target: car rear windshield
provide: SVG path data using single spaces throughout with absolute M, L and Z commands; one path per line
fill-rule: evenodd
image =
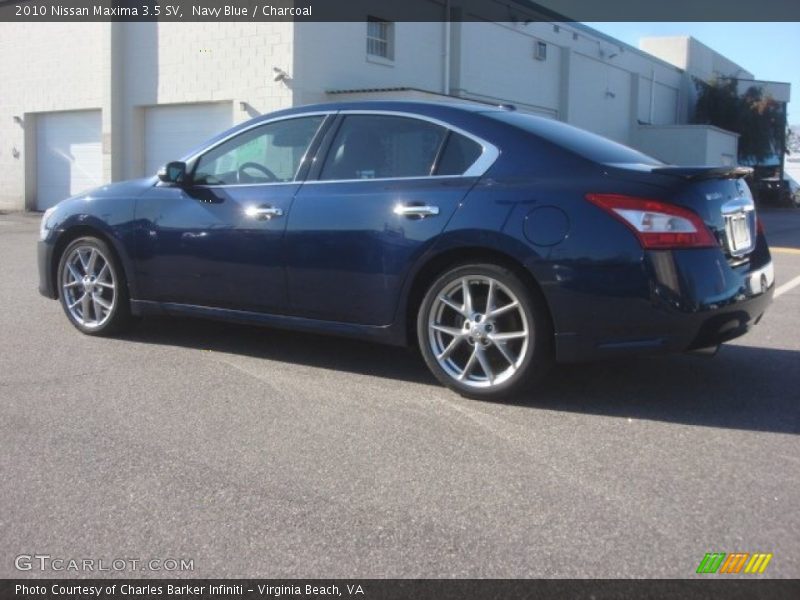
M 613 141 L 601 136 L 555 120 L 516 112 L 498 111 L 484 113 L 491 117 L 522 129 L 563 148 L 598 163 L 613 164 L 632 164 L 663 165 L 661 161 L 622 144 Z

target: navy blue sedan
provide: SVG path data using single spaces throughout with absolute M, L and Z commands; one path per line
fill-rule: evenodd
M 203 317 L 358 337 L 397 345 L 418 345 L 429 368 L 442 383 L 469 397 L 494 398 L 517 392 L 539 379 L 553 361 L 581 361 L 628 354 L 708 350 L 741 335 L 760 320 L 771 299 L 775 280 L 769 250 L 741 167 L 670 167 L 640 152 L 560 122 L 527 115 L 508 108 L 416 102 L 373 102 L 320 105 L 275 112 L 236 126 L 148 179 L 109 185 L 63 201 L 43 215 L 39 253 L 40 293 L 59 300 L 69 321 L 84 334 L 105 335 L 120 331 L 135 316 L 161 314 Z

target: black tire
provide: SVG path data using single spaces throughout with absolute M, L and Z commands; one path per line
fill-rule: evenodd
M 417 317 L 417 336 L 420 350 L 427 365 L 441 383 L 462 395 L 473 398 L 492 400 L 501 399 L 527 390 L 543 378 L 553 363 L 553 332 L 548 312 L 541 295 L 530 289 L 511 269 L 493 264 L 462 264 L 449 269 L 432 283 L 421 303 Z M 458 304 L 458 286 L 463 284 L 465 277 L 471 295 L 485 287 L 487 299 L 476 295 L 473 317 L 468 317 L 462 290 L 460 311 L 451 305 Z M 495 299 L 493 306 L 497 308 L 496 298 L 506 295 L 505 306 L 513 304 L 512 300 L 517 299 L 519 311 L 515 309 L 494 318 L 487 305 L 490 286 Z M 516 329 L 527 329 L 527 343 L 519 342 L 516 353 L 510 346 L 513 340 L 503 342 L 493 341 L 493 334 L 502 338 L 503 330 Z M 482 353 L 490 371 L 505 369 L 493 383 L 482 366 L 476 370 L 473 353 Z M 434 351 L 454 341 L 460 336 L 456 349 L 441 364 Z M 438 332 L 434 326 L 446 318 L 450 318 L 449 329 L 463 331 L 461 336 Z M 464 380 L 457 379 L 456 352 L 462 354 Z M 501 324 L 500 319 L 513 318 L 517 324 Z M 491 331 L 481 331 L 475 328 L 481 321 Z M 443 303 L 440 298 L 444 294 L 453 304 Z M 518 362 L 511 362 L 509 355 Z
M 125 274 L 113 249 L 104 241 L 95 237 L 88 236 L 75 239 L 65 248 L 60 257 L 56 275 L 56 283 L 60 303 L 70 323 L 84 334 L 96 336 L 106 336 L 122 332 L 131 324 L 130 302 Z M 96 278 L 86 281 L 90 291 L 82 284 L 74 284 L 66 290 L 64 286 L 67 281 L 76 281 L 76 275 L 87 275 L 80 257 L 76 257 L 76 250 L 81 254 L 97 257 L 95 267 L 102 274 L 102 279 Z M 77 298 L 87 294 L 90 298 L 88 306 L 79 301 L 80 306 L 69 307 Z M 82 320 L 80 307 L 87 311 L 86 318 Z M 103 273 L 106 264 L 108 270 Z

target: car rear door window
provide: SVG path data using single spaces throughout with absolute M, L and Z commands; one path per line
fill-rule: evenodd
M 447 129 L 434 123 L 412 118 L 384 115 L 347 115 L 340 126 L 321 171 L 320 180 L 333 180 L 374 179 L 429 176 L 446 135 Z
M 461 175 L 467 171 L 483 153 L 483 147 L 475 141 L 455 132 L 450 132 L 440 157 L 436 170 L 436 175 Z
M 194 183 L 200 185 L 228 185 L 288 182 L 294 180 L 303 158 L 314 136 L 324 119 L 324 114 L 288 119 L 273 122 L 246 131 L 212 149 L 200 157 L 194 175 Z

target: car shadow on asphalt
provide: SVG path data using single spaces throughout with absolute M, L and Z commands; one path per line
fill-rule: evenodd
M 149 317 L 143 319 L 124 337 L 136 342 L 195 348 L 321 368 L 362 374 L 417 383 L 434 384 L 435 380 L 415 352 L 406 348 L 389 346 L 347 338 L 206 320 L 176 317 Z
M 729 344 L 722 346 L 715 358 L 684 354 L 656 357 L 645 357 L 556 366 L 536 392 L 511 399 L 514 404 L 562 411 L 713 427 L 796 434 L 800 432 L 800 352 Z
M 796 434 L 800 433 L 800 352 L 738 345 L 724 345 L 715 358 L 689 355 L 611 360 L 582 364 L 557 365 L 534 391 L 506 399 L 506 403 L 521 407 L 714 427 Z M 429 385 L 438 385 L 418 354 L 411 350 L 344 338 L 183 318 L 146 318 L 125 338 L 135 342 L 207 350 Z

